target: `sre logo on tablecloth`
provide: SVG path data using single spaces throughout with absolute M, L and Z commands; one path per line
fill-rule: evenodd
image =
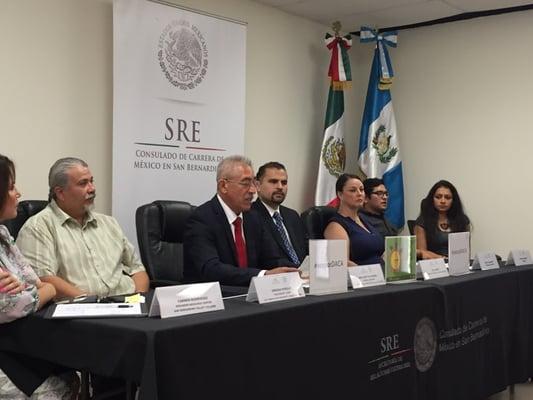
M 431 319 L 425 317 L 420 319 L 415 329 L 414 340 L 414 347 L 415 365 L 420 372 L 424 372 L 430 369 L 433 364 L 436 355 L 437 347 L 437 334 L 435 324 Z

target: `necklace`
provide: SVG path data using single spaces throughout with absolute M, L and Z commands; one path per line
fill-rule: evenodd
M 439 228 L 443 231 L 448 231 L 450 227 L 448 223 L 448 221 L 444 221 L 439 223 Z

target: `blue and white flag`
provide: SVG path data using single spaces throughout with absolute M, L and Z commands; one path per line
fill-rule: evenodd
M 358 163 L 362 172 L 369 178 L 382 178 L 389 192 L 388 207 L 385 215 L 392 224 L 399 228 L 404 226 L 404 201 L 403 186 L 402 163 L 399 148 L 399 143 L 390 90 L 383 90 L 379 88 L 381 67 L 379 50 L 376 45 L 369 82 L 359 142 L 359 158 Z

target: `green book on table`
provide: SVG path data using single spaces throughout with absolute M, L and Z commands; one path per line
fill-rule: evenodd
M 392 236 L 385 238 L 385 251 L 384 255 L 385 263 L 385 276 L 387 282 L 392 282 L 408 280 L 414 280 L 416 276 L 416 236 Z

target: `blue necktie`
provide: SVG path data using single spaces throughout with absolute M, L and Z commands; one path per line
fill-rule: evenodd
M 297 255 L 288 238 L 283 225 L 283 221 L 281 216 L 278 212 L 274 212 L 273 217 L 276 227 L 281 237 L 284 246 L 286 251 L 289 256 L 291 262 L 295 264 L 299 264 L 299 260 Z

